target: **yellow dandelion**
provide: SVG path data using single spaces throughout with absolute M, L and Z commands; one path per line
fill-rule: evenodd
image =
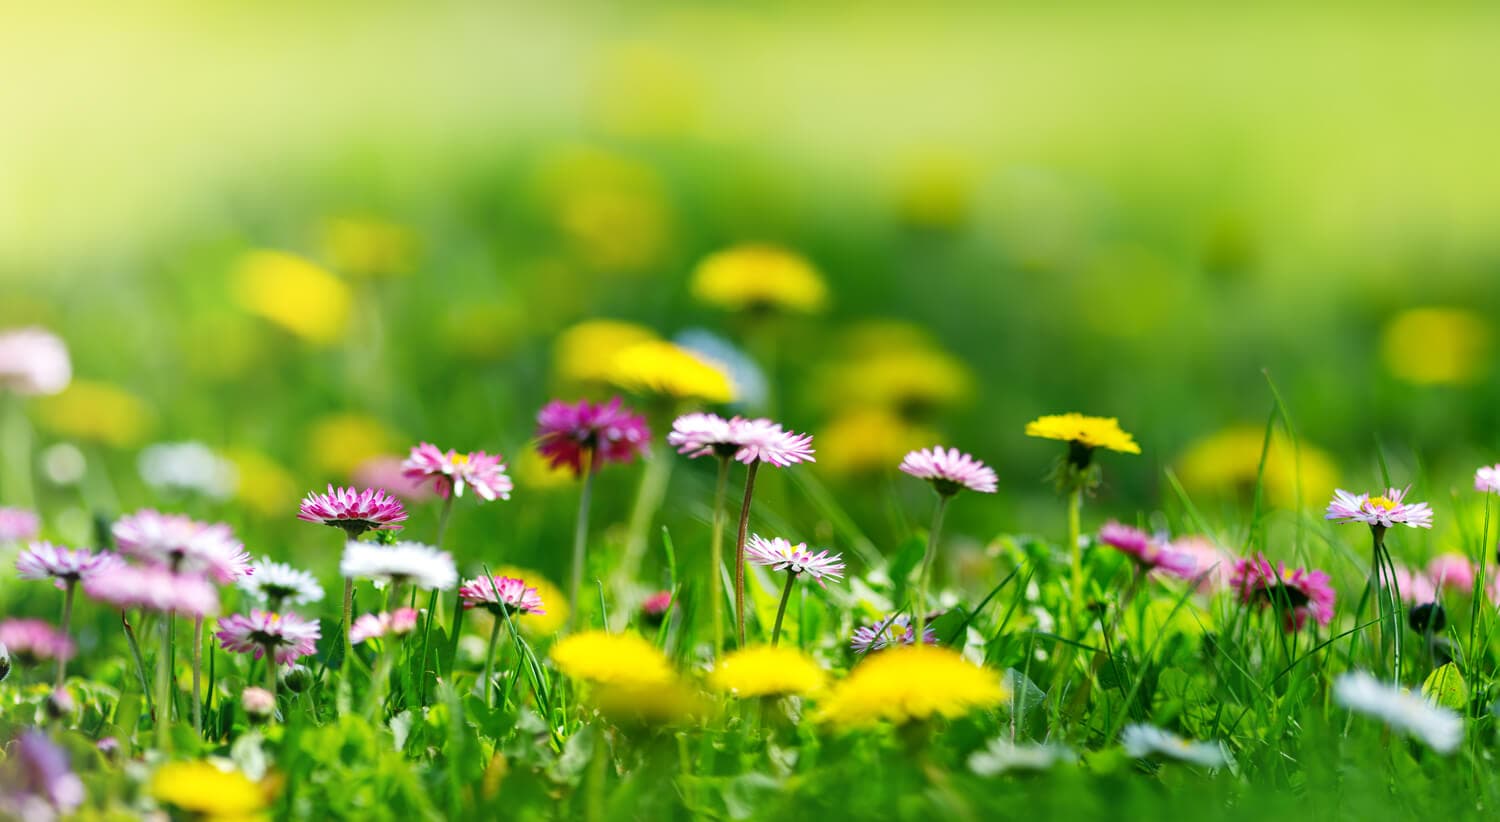
M 1101 447 L 1117 452 L 1135 454 L 1141 453 L 1140 448 L 1131 435 L 1120 428 L 1117 418 L 1106 418 L 1086 416 L 1076 413 L 1045 415 L 1027 424 L 1025 431 L 1027 436 L 1066 441 L 1087 448 Z
M 999 677 L 992 671 L 973 664 L 954 651 L 937 647 L 907 646 L 877 652 L 858 665 L 848 677 L 837 684 L 817 715 L 819 720 L 846 727 L 873 725 L 883 720 L 898 724 L 940 716 L 952 718 L 999 705 L 1006 699 L 1006 691 Z
M 735 247 L 710 255 L 702 261 L 694 272 L 691 285 L 693 295 L 700 301 L 732 310 L 756 310 L 773 309 L 809 313 L 821 310 L 827 299 L 827 288 L 819 273 L 807 259 L 789 250 L 769 245 L 748 244 Z
M 341 339 L 349 320 L 352 299 L 348 286 L 333 274 L 303 258 L 281 251 L 259 250 L 244 255 L 237 264 L 234 279 L 235 298 L 243 308 L 268 320 L 312 343 L 328 345 Z
M 571 678 L 609 685 L 632 686 L 664 685 L 673 681 L 676 676 L 667 659 L 659 649 L 636 633 L 615 634 L 596 630 L 571 635 L 557 642 L 551 650 L 551 657 L 561 671 Z
M 321 237 L 324 254 L 334 270 L 354 276 L 379 277 L 407 274 L 413 269 L 418 246 L 416 234 L 407 227 L 384 220 L 360 217 L 343 216 L 326 219 L 321 228 Z
M 491 569 L 494 575 L 524 579 L 527 585 L 534 588 L 545 605 L 546 614 L 533 613 L 517 621 L 523 633 L 541 637 L 552 636 L 565 625 L 570 612 L 570 605 L 561 589 L 537 571 L 509 565 L 502 565 Z M 480 610 L 474 613 L 484 613 Z
M 1446 385 L 1471 383 L 1482 377 L 1488 367 L 1492 334 L 1483 316 L 1467 309 L 1427 307 L 1406 310 L 1393 317 L 1385 327 L 1382 336 L 1382 358 L 1387 369 L 1396 378 L 1418 385 Z
M 558 334 L 553 353 L 553 366 L 555 374 L 566 382 L 606 382 L 613 370 L 616 354 L 640 343 L 657 339 L 656 334 L 646 327 L 628 322 L 604 319 L 582 321 Z
M 664 682 L 646 684 L 637 682 L 597 684 L 589 690 L 587 702 L 615 721 L 650 724 L 669 723 L 683 720 L 703 714 L 706 706 L 701 695 L 674 677 Z
M 1265 445 L 1264 428 L 1253 425 L 1236 425 L 1195 440 L 1176 461 L 1176 472 L 1185 489 L 1191 494 L 1248 498 L 1252 493 L 1260 467 L 1262 452 Z M 1302 505 L 1315 505 L 1326 495 L 1326 489 L 1338 484 L 1338 472 L 1332 458 L 1319 448 L 1304 443 L 1294 452 L 1287 437 L 1279 431 L 1273 434 L 1266 454 L 1262 486 L 1265 497 L 1274 507 L 1287 508 L 1296 507 L 1299 481 Z
M 307 450 L 317 468 L 332 475 L 348 476 L 367 459 L 396 452 L 401 445 L 401 438 L 375 418 L 360 414 L 340 413 L 321 418 L 311 425 L 306 436 Z
M 234 464 L 238 477 L 237 496 L 250 508 L 265 516 L 283 515 L 297 505 L 300 491 L 296 480 L 289 471 L 267 455 L 250 449 L 231 449 L 224 454 Z
M 565 466 L 553 466 L 547 459 L 536 453 L 534 449 L 524 449 L 516 459 L 515 472 L 520 485 L 528 490 L 544 490 L 573 487 L 576 483 L 577 479 L 572 469 Z
M 541 193 L 551 207 L 556 224 L 582 260 L 594 268 L 615 271 L 644 271 L 656 266 L 672 243 L 673 217 L 660 178 L 652 167 L 624 156 L 589 147 L 568 147 L 553 154 L 545 162 L 540 174 Z
M 831 421 L 817 434 L 818 452 L 817 470 L 836 476 L 847 476 L 892 470 L 908 452 L 926 446 L 941 439 L 935 431 L 924 426 L 913 424 L 888 411 L 876 408 L 866 408 L 845 412 Z
M 966 366 L 951 355 L 935 349 L 911 349 L 886 351 L 842 365 L 823 384 L 829 398 L 846 406 L 878 406 L 895 410 L 909 417 L 920 416 L 935 409 L 953 405 L 968 397 L 972 388 L 972 378 Z
M 207 820 L 262 819 L 269 799 L 260 786 L 238 771 L 223 770 L 206 761 L 169 762 L 158 768 L 151 778 L 150 792 L 158 800 Z
M 663 341 L 648 341 L 636 344 L 618 352 L 613 359 L 608 379 L 612 385 L 635 393 L 661 396 L 681 400 L 699 400 L 716 403 L 727 403 L 735 398 L 730 378 L 722 367 L 672 343 Z
M 133 394 L 113 384 L 75 379 L 62 393 L 37 399 L 38 423 L 51 432 L 70 438 L 98 442 L 121 448 L 141 444 L 154 426 L 154 412 L 145 402 Z
M 826 682 L 826 673 L 812 658 L 797 650 L 784 647 L 760 646 L 739 650 L 724 657 L 710 674 L 709 681 L 713 687 L 741 698 L 808 694 L 821 691 Z

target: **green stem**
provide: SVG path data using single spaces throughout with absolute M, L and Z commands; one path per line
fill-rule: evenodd
M 191 655 L 192 663 L 192 675 L 193 723 L 195 731 L 201 737 L 203 728 L 202 719 L 202 696 L 201 685 L 202 663 L 202 653 L 204 634 L 204 617 L 200 615 L 195 617 L 194 624 L 194 642 Z
M 588 534 L 589 514 L 594 475 L 593 452 L 592 447 L 584 447 L 581 454 L 583 470 L 573 546 L 569 603 L 571 607 L 569 614 L 567 627 L 570 632 L 578 620 L 578 613 L 583 609 L 580 595 Z
M 76 580 L 69 580 L 66 585 L 60 628 L 64 636 L 68 636 L 76 586 Z M 66 676 L 66 656 L 60 654 L 57 660 L 56 681 L 55 688 L 60 691 L 64 687 Z
M 162 643 L 158 653 L 157 688 L 157 696 L 156 703 L 159 708 L 156 724 L 157 747 L 163 751 L 170 751 L 170 738 L 169 729 L 172 711 L 171 698 L 171 627 L 176 615 L 170 611 L 162 614 L 161 631 Z
M 724 605 L 722 567 L 723 532 L 725 521 L 725 502 L 731 459 L 725 455 L 719 458 L 719 468 L 715 492 L 710 557 L 711 566 L 710 573 L 714 645 L 713 650 L 714 656 L 721 652 L 724 646 L 724 634 L 723 617 Z
M 622 558 L 614 574 L 614 590 L 619 594 L 636 579 L 646 552 L 650 527 L 662 506 L 669 483 L 673 465 L 671 456 L 654 450 L 647 458 L 627 528 L 627 535 Z M 621 608 L 622 615 L 628 613 Z
M 747 469 L 745 489 L 741 506 L 737 532 L 735 564 L 735 601 L 737 632 L 737 647 L 743 648 L 745 644 L 745 547 L 756 473 L 760 463 L 758 460 L 750 462 Z
M 788 601 L 798 574 L 793 571 L 788 571 L 785 585 L 780 600 L 774 623 L 772 639 L 771 643 L 773 647 L 778 645 L 784 616 Z
M 421 660 L 418 673 L 419 679 L 419 699 L 424 708 L 427 704 L 427 682 L 426 671 L 431 633 L 434 622 L 438 617 L 437 608 L 439 600 L 437 589 L 433 589 L 429 594 L 428 613 L 423 627 Z M 454 502 L 455 497 L 451 489 L 449 495 L 445 498 L 440 511 L 434 547 L 441 549 L 446 533 Z M 455 609 L 461 610 L 462 601 L 459 595 L 455 594 Z M 441 659 L 438 668 L 442 668 Z
M 1081 528 L 1082 485 L 1081 480 L 1068 492 L 1067 507 L 1067 542 L 1071 560 L 1071 603 L 1074 619 L 1077 624 L 1076 634 L 1081 638 L 1084 633 L 1083 617 L 1084 609 L 1084 577 L 1080 542 Z
M 273 698 L 273 704 L 276 700 L 278 687 L 278 676 L 277 665 L 273 646 L 266 646 L 264 658 L 266 665 L 266 688 Z M 275 712 L 274 706 L 271 718 L 274 722 Z
M 342 619 L 340 626 L 344 642 L 347 642 L 347 636 L 352 624 L 353 595 L 354 591 L 354 581 L 352 577 L 344 579 L 344 587 L 342 607 Z
M 146 672 L 146 667 L 135 632 L 129 621 L 127 611 L 121 610 L 121 619 L 123 628 L 136 668 L 147 710 L 147 714 L 155 721 L 156 717 L 151 688 Z
M 952 495 L 939 493 L 939 500 L 935 510 L 919 573 L 917 594 L 914 606 L 917 644 L 920 646 L 924 642 L 931 568 L 934 560 L 946 509 Z
M 486 707 L 494 707 L 491 699 L 493 668 L 493 662 L 501 621 L 500 617 L 496 615 L 492 626 L 485 661 L 483 691 Z

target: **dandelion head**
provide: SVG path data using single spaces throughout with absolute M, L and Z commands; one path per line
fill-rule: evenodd
M 807 695 L 821 691 L 826 683 L 827 674 L 812 658 L 798 650 L 786 647 L 758 646 L 736 651 L 722 658 L 709 676 L 709 682 L 714 688 L 740 698 L 772 696 Z
M 705 258 L 693 273 L 691 285 L 693 296 L 704 303 L 735 311 L 765 312 L 772 311 L 811 313 L 821 310 L 827 300 L 827 288 L 821 276 L 807 259 L 787 249 L 769 245 L 747 244 L 717 252 Z
M 974 664 L 949 649 L 915 645 L 895 648 L 867 657 L 843 680 L 835 685 L 817 713 L 819 720 L 841 727 L 860 727 L 886 722 L 900 724 L 939 717 L 956 718 L 974 711 L 997 707 L 1006 699 L 1006 691 L 999 677 L 992 671 Z
M 1092 417 L 1076 413 L 1068 413 L 1057 415 L 1044 415 L 1028 423 L 1025 430 L 1027 436 L 1068 442 L 1072 451 L 1082 451 L 1078 454 L 1070 454 L 1070 461 L 1080 465 L 1086 465 L 1088 454 L 1095 448 L 1103 448 L 1120 453 L 1139 454 L 1141 449 L 1132 436 L 1121 428 L 1117 418 Z
M 735 399 L 733 385 L 726 369 L 696 353 L 666 341 L 653 340 L 638 343 L 619 351 L 614 357 L 608 376 L 609 383 L 618 388 L 639 395 L 664 397 L 676 400 L 695 400 L 712 403 L 728 403 Z
M 268 803 L 268 796 L 263 788 L 239 771 L 222 769 L 206 761 L 178 761 L 162 764 L 151 777 L 148 790 L 155 799 L 189 814 L 208 819 L 238 819 L 253 818 L 263 812 Z

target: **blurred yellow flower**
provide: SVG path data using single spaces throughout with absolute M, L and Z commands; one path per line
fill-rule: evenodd
M 1466 309 L 1427 307 L 1409 309 L 1394 316 L 1385 326 L 1382 336 L 1382 357 L 1388 371 L 1398 379 L 1421 385 L 1468 384 L 1480 378 L 1488 368 L 1492 334 L 1488 322 L 1477 313 Z
M 347 216 L 328 218 L 322 224 L 321 237 L 324 254 L 333 270 L 354 276 L 377 277 L 407 274 L 413 269 L 418 246 L 416 234 L 405 226 L 379 219 Z
M 234 295 L 243 308 L 268 320 L 310 342 L 327 345 L 336 342 L 342 337 L 349 320 L 351 297 L 349 286 L 328 271 L 300 257 L 280 251 L 258 250 L 243 255 L 237 264 L 234 279 Z
M 395 452 L 405 444 L 399 436 L 378 420 L 368 416 L 354 413 L 341 413 L 320 418 L 311 425 L 306 436 L 307 448 L 315 467 L 331 475 L 342 477 L 352 474 L 355 468 L 369 458 Z
M 949 229 L 959 226 L 967 219 L 971 209 L 975 174 L 971 161 L 957 155 L 935 153 L 911 161 L 900 171 L 896 192 L 897 211 L 903 221 L 918 228 Z
M 565 466 L 554 466 L 532 448 L 526 448 L 521 450 L 514 467 L 519 484 L 528 490 L 547 490 L 575 486 L 577 478 L 572 470 Z
M 826 673 L 812 658 L 795 649 L 784 647 L 759 646 L 736 651 L 722 658 L 709 676 L 710 684 L 715 688 L 741 698 L 789 695 L 802 695 L 820 691 L 826 683 Z
M 1101 447 L 1123 453 L 1138 454 L 1142 451 L 1131 435 L 1120 428 L 1117 418 L 1104 418 L 1087 416 L 1076 413 L 1068 413 L 1060 415 L 1045 415 L 1027 424 L 1024 432 L 1028 436 L 1066 441 L 1090 448 Z
M 237 496 L 249 507 L 264 516 L 269 517 L 283 515 L 296 508 L 301 490 L 292 474 L 266 454 L 254 450 L 239 448 L 226 451 L 224 456 L 234 464 L 238 478 Z
M 551 656 L 559 669 L 570 678 L 615 686 L 663 686 L 675 681 L 676 675 L 662 651 L 636 633 L 617 634 L 594 630 L 570 635 L 560 640 L 552 647 Z
M 238 771 L 223 770 L 206 761 L 184 761 L 162 764 L 151 777 L 150 792 L 154 798 L 205 820 L 237 820 L 264 819 L 268 798 L 260 786 Z
M 730 377 L 722 367 L 707 361 L 697 354 L 665 341 L 648 341 L 635 344 L 620 351 L 613 357 L 607 380 L 613 385 L 636 394 L 656 395 L 681 400 L 700 400 L 713 403 L 726 403 L 735 399 Z
M 587 701 L 615 721 L 651 724 L 675 722 L 705 713 L 705 706 L 701 695 L 675 678 L 661 683 L 622 683 L 596 684 L 587 694 Z
M 605 319 L 595 319 L 577 323 L 559 334 L 554 345 L 553 361 L 556 374 L 564 380 L 572 382 L 604 382 L 609 379 L 617 353 L 634 345 L 656 339 L 656 334 L 646 327 L 628 322 Z
M 714 253 L 703 260 L 692 275 L 691 289 L 694 297 L 703 302 L 731 310 L 757 310 L 774 309 L 809 313 L 820 310 L 827 301 L 827 288 L 820 274 L 806 258 L 789 250 L 769 245 L 747 244 Z
M 831 371 L 823 387 L 830 399 L 847 406 L 877 406 L 894 410 L 907 418 L 921 417 L 935 409 L 952 405 L 968 397 L 972 389 L 972 379 L 967 368 L 956 358 L 935 349 L 909 349 L 887 351 L 844 364 Z
M 874 408 L 850 410 L 827 423 L 815 438 L 818 444 L 818 470 L 838 476 L 894 470 L 908 452 L 931 444 L 940 439 L 935 431 L 924 426 L 912 424 L 888 411 Z
M 494 575 L 524 579 L 527 585 L 535 589 L 545 606 L 546 614 L 531 613 L 523 620 L 518 620 L 521 632 L 540 637 L 552 636 L 565 625 L 570 612 L 570 604 L 561 589 L 537 571 L 510 565 L 503 565 L 491 569 Z M 481 609 L 475 613 L 485 613 Z
M 1253 491 L 1264 445 L 1264 428 L 1253 425 L 1236 425 L 1195 440 L 1177 459 L 1176 470 L 1185 490 L 1192 494 L 1248 498 Z M 1296 506 L 1299 467 L 1301 478 L 1301 497 L 1303 505 L 1313 505 L 1321 501 L 1338 482 L 1337 470 L 1330 456 L 1322 450 L 1300 442 L 1300 467 L 1285 435 L 1278 431 L 1273 434 L 1266 456 L 1263 489 L 1266 499 L 1274 506 L 1285 509 Z
M 52 432 L 70 438 L 99 442 L 116 447 L 128 447 L 142 443 L 154 425 L 154 412 L 143 400 L 113 384 L 75 379 L 61 394 L 37 399 L 36 406 L 39 425 Z
M 992 671 L 969 662 L 950 649 L 920 646 L 905 646 L 875 652 L 855 668 L 848 677 L 837 684 L 818 712 L 818 720 L 845 727 L 867 726 L 886 721 L 898 724 L 940 716 L 952 718 L 999 705 L 1006 699 L 1006 691 L 999 677 Z
M 641 271 L 658 263 L 671 243 L 672 217 L 659 177 L 650 166 L 620 155 L 589 147 L 568 147 L 548 157 L 542 169 L 541 184 L 559 230 L 570 240 L 582 260 L 594 268 L 621 271 Z

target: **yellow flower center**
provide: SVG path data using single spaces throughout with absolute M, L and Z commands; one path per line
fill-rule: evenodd
M 1388 512 L 1396 509 L 1396 503 L 1383 496 L 1371 497 L 1368 501 L 1371 507 L 1380 509 Z
M 455 454 L 450 461 L 456 466 L 461 466 L 466 464 L 469 462 L 469 458 L 467 454 Z

